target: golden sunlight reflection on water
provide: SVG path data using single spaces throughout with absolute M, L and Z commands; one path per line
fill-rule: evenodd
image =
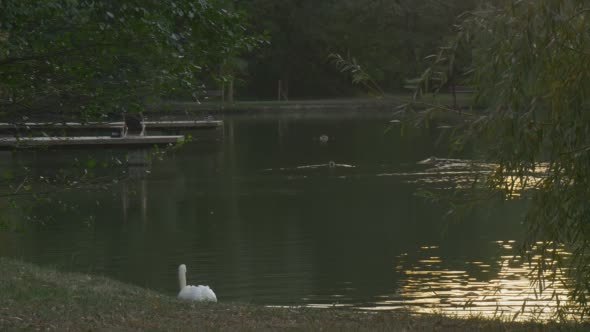
M 420 252 L 421 258 L 412 262 L 404 262 L 394 267 L 402 277 L 394 295 L 377 296 L 378 300 L 365 306 L 361 306 L 346 302 L 340 303 L 337 298 L 345 299 L 345 295 L 333 295 L 334 303 L 306 303 L 304 307 L 321 309 L 330 308 L 350 308 L 371 311 L 401 311 L 412 314 L 440 314 L 461 318 L 469 318 L 473 317 L 505 319 L 515 321 L 548 321 L 556 318 L 559 302 L 564 309 L 568 292 L 563 283 L 565 277 L 563 272 L 558 272 L 552 282 L 545 280 L 542 293 L 531 277 L 533 270 L 529 264 L 514 256 L 512 247 L 515 241 L 494 241 L 501 253 L 491 265 L 478 260 L 467 262 L 468 269 L 452 269 L 453 263 L 447 262 L 438 256 L 439 247 L 421 247 Z M 567 252 L 562 249 L 557 249 L 557 256 L 569 256 Z M 569 314 L 563 317 L 569 319 L 577 317 Z M 408 258 L 408 254 L 401 254 L 400 258 Z M 537 254 L 534 258 L 541 258 Z
M 562 301 L 567 298 L 567 291 L 559 280 L 564 276 L 562 272 L 557 273 L 556 282 L 544 284 L 544 290 L 539 292 L 538 286 L 533 286 L 531 276 L 534 268 L 513 255 L 513 241 L 497 241 L 496 245 L 502 254 L 492 263 L 486 264 L 480 261 L 465 262 L 469 269 L 453 269 L 453 264 L 440 258 L 438 247 L 422 247 L 419 259 L 413 262 L 407 262 L 396 267 L 402 277 L 395 297 L 383 299 L 372 306 L 360 308 L 367 310 L 405 310 L 415 314 L 437 313 L 459 317 L 477 316 L 491 318 L 506 318 L 520 320 L 548 320 L 556 314 L 558 298 Z M 567 256 L 566 251 L 560 250 L 557 255 Z
M 368 311 L 401 311 L 412 314 L 440 314 L 461 318 L 469 318 L 473 317 L 505 319 L 515 321 L 548 321 L 556 318 L 559 303 L 565 309 L 568 290 L 564 285 L 565 277 L 563 271 L 558 271 L 553 279 L 543 281 L 543 290 L 539 292 L 539 285 L 533 283 L 532 274 L 534 268 L 514 255 L 514 241 L 498 241 L 493 243 L 501 253 L 494 262 L 488 264 L 476 260 L 465 262 L 462 266 L 458 263 L 447 262 L 438 255 L 440 248 L 436 246 L 421 247 L 419 253 L 420 259 L 402 262 L 393 268 L 402 276 L 394 294 L 378 296 L 375 302 L 362 306 L 337 300 L 345 300 L 345 295 L 333 295 L 334 303 L 313 303 L 313 299 L 305 298 L 305 307 L 322 309 L 327 308 L 350 308 Z M 571 254 L 560 248 L 556 254 L 564 258 Z M 567 319 L 579 318 L 570 313 L 562 317 Z M 410 257 L 406 253 L 399 256 L 401 260 Z M 454 269 L 453 265 L 468 267 L 463 269 Z M 537 254 L 534 259 L 542 258 Z

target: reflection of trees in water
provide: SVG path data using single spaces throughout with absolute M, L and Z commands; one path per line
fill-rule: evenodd
M 10 152 L 9 157 L 1 160 L 0 171 L 4 171 L 6 185 L 1 193 L 0 204 L 6 204 L 10 209 L 1 209 L 0 218 L 19 228 L 59 222 L 76 218 L 82 223 L 92 223 L 96 214 L 96 208 L 100 201 L 91 197 L 104 195 L 115 186 L 123 185 L 125 193 L 123 204 L 127 204 L 130 196 L 138 194 L 145 200 L 147 187 L 145 185 L 134 188 L 133 181 L 142 184 L 151 166 L 153 157 L 168 152 L 165 150 L 155 152 L 147 149 L 128 150 L 98 150 L 84 151 L 71 149 L 57 152 L 52 150 L 37 150 Z M 86 200 L 78 199 L 88 195 Z M 17 211 L 19 217 L 14 217 Z

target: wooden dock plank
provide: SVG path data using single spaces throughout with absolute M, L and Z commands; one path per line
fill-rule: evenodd
M 161 128 L 159 129 L 168 128 L 176 128 L 174 129 L 183 128 L 213 128 L 218 127 L 223 125 L 223 121 L 219 120 L 197 120 L 195 121 L 188 120 L 184 121 L 143 121 L 147 129 L 154 128 Z
M 121 129 L 126 124 L 122 122 L 89 122 L 85 123 L 75 122 L 36 122 L 14 123 L 0 123 L 0 130 L 23 129 Z M 223 121 L 219 120 L 206 120 L 156 121 L 148 121 L 144 121 L 146 129 L 183 128 L 187 129 L 192 128 L 215 128 L 223 125 Z
M 61 137 L 23 137 L 19 138 L 11 137 L 0 137 L 0 148 L 23 148 L 40 147 L 71 146 L 130 146 L 174 144 L 179 143 L 184 141 L 184 136 L 172 135 L 174 136 L 133 136 L 119 137 L 97 136 Z
M 71 122 L 28 122 L 24 123 L 0 123 L 0 129 L 68 129 L 120 129 L 124 127 L 124 122 L 91 122 L 87 123 Z

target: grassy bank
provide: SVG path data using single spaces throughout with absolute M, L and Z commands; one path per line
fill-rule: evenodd
M 267 308 L 262 306 L 226 303 L 208 304 L 194 304 L 178 302 L 174 297 L 114 281 L 106 278 L 72 273 L 64 273 L 13 260 L 0 258 L 0 330 L 28 329 L 73 330 L 268 330 L 288 329 L 309 330 L 386 330 L 391 331 L 472 330 L 505 331 L 533 330 L 540 331 L 556 329 L 558 325 L 548 326 L 532 323 L 506 323 L 498 321 L 475 319 L 463 320 L 433 316 L 414 317 L 397 313 L 370 313 L 347 310 L 326 310 L 295 308 L 291 309 Z

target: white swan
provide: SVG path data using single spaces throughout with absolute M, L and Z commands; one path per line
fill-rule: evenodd
M 208 286 L 204 286 L 200 285 L 198 286 L 186 285 L 186 264 L 181 264 L 178 269 L 178 274 L 180 287 L 180 291 L 177 297 L 182 300 L 204 302 L 217 302 L 216 296 L 212 289 Z

